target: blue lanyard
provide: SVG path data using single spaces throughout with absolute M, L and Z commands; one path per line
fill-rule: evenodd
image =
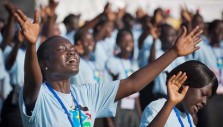
M 125 74 L 126 78 L 130 76 L 128 75 L 129 71 L 133 72 L 133 68 L 132 70 L 133 66 L 132 68 L 132 62 L 129 58 L 130 62 L 130 69 L 126 69 L 122 58 L 119 58 L 122 66 L 125 71 Z
M 219 59 L 221 59 L 222 61 L 223 57 L 223 49 L 222 51 L 223 47 L 221 45 L 220 48 L 221 55 L 218 57 L 214 50 L 214 47 L 211 46 L 212 51 L 214 55 L 217 60 L 217 67 L 219 71 L 219 76 L 218 74 L 219 78 L 219 82 L 221 83 L 222 81 L 221 76 L 222 78 L 222 72 L 223 74 L 222 69 L 222 62 L 220 66 L 219 62 Z
M 175 107 L 174 106 L 174 110 L 178 119 L 178 120 L 181 125 L 181 127 L 184 127 L 184 125 L 180 117 L 178 109 Z M 186 113 L 190 127 L 193 127 L 192 124 L 191 120 L 188 113 Z
M 71 119 L 70 114 L 65 106 L 57 94 L 53 89 L 47 82 L 46 85 L 50 91 L 54 96 L 60 104 L 67 115 L 68 119 L 72 126 L 73 127 L 74 127 L 73 123 Z M 71 94 L 76 105 L 77 105 L 79 113 L 80 121 L 80 123 L 81 127 L 83 127 L 82 121 L 80 108 L 77 101 L 76 100 L 73 95 L 71 91 Z

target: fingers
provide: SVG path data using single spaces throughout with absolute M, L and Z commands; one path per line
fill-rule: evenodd
M 24 22 L 28 19 L 26 15 L 19 9 L 18 9 L 16 13 L 17 13 Z
M 40 18 L 39 11 L 35 10 L 34 17 L 34 22 L 32 23 L 38 23 L 39 25 L 40 21 Z
M 199 46 L 195 46 L 194 52 L 195 51 L 199 49 L 201 48 Z
M 21 28 L 22 26 L 24 23 L 24 22 L 21 18 L 16 12 L 14 15 L 16 18 L 16 19 L 18 22 L 20 26 Z
M 198 33 L 197 31 L 193 37 L 193 39 L 195 39 L 199 37 L 200 37 L 200 36 L 203 32 L 203 30 L 199 30 Z
M 173 80 L 174 78 L 175 80 L 176 75 L 173 75 L 173 77 L 172 75 L 168 81 L 170 84 Z
M 179 73 L 178 71 L 177 77 L 176 75 L 175 80 L 178 80 L 182 73 L 181 71 Z
M 174 74 L 168 81 L 169 84 L 173 84 L 176 85 L 180 90 L 180 88 L 184 82 L 185 82 L 187 78 L 186 73 L 182 73 L 181 71 L 175 76 Z
M 189 86 L 185 86 L 182 91 L 181 94 L 184 95 L 186 94 L 189 88 Z
M 193 37 L 196 32 L 198 31 L 199 27 L 200 26 L 197 26 L 187 35 Z
M 183 37 L 185 37 L 187 33 L 187 30 L 185 26 L 183 26 L 183 31 L 180 36 L 180 38 Z
M 198 38 L 195 40 L 194 41 L 195 45 L 199 43 L 203 40 L 200 36 L 199 38 Z
M 181 85 L 185 82 L 187 78 L 186 73 L 184 73 L 179 77 L 178 81 L 180 85 L 181 83 Z

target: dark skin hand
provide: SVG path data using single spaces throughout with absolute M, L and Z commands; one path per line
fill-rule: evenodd
M 3 51 L 4 51 L 7 45 L 8 44 L 13 41 L 14 32 L 15 18 L 13 14 L 15 12 L 16 8 L 14 5 L 8 2 L 4 3 L 4 6 L 9 15 L 8 17 L 8 21 L 5 27 L 5 31 L 2 33 L 4 33 L 3 36 L 3 40 L 0 46 L 2 50 Z
M 167 90 L 168 88 L 168 100 L 167 100 L 162 108 L 156 116 L 148 126 L 149 127 L 163 127 L 165 124 L 171 112 L 175 106 L 183 100 L 187 92 L 189 87 L 187 86 L 183 88 L 182 92 L 179 92 L 180 89 L 183 84 L 186 80 L 187 78 L 186 73 L 179 72 L 177 75 L 173 75 L 168 81 Z
M 17 37 L 16 43 L 9 55 L 6 59 L 6 69 L 8 70 L 12 69 L 11 68 L 14 64 L 16 60 L 16 59 L 19 49 L 24 42 L 24 38 L 21 32 L 18 32 L 18 39 Z

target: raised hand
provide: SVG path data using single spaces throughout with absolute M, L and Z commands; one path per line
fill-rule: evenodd
M 152 36 L 154 40 L 157 40 L 158 39 L 157 28 L 150 23 L 148 23 L 149 31 L 149 32 Z
M 104 12 L 103 12 L 106 16 L 109 22 L 110 21 L 114 21 L 116 18 L 116 14 L 112 11 L 111 6 L 109 3 L 107 3 L 104 8 Z
M 55 11 L 59 3 L 60 2 L 55 2 L 54 0 L 50 0 L 49 3 L 49 4 L 46 8 L 46 14 L 51 17 L 52 17 L 56 15 Z
M 203 30 L 199 30 L 199 26 L 198 26 L 192 30 L 189 34 L 187 34 L 187 30 L 184 26 L 183 29 L 183 31 L 179 37 L 177 39 L 173 47 L 173 48 L 176 52 L 178 56 L 184 56 L 190 54 L 195 51 L 199 49 L 199 46 L 195 46 L 203 39 L 199 36 L 202 34 Z
M 117 13 L 117 19 L 123 19 L 121 18 L 125 15 L 126 11 L 126 8 L 124 6 L 123 8 L 119 8 L 119 9 Z
M 18 41 L 19 43 L 23 43 L 25 39 L 21 31 L 21 29 L 18 33 Z
M 4 3 L 4 6 L 7 12 L 11 15 L 13 15 L 14 14 L 16 10 L 16 6 L 15 6 L 12 4 L 8 2 Z
M 168 89 L 168 98 L 169 96 L 168 101 L 169 101 L 174 104 L 176 105 L 177 104 L 182 101 L 186 94 L 186 91 L 187 93 L 189 87 L 187 86 L 186 85 L 183 89 L 182 86 L 184 82 L 185 82 L 187 78 L 186 73 L 179 72 L 177 75 L 173 75 L 168 81 L 167 87 Z
M 37 39 L 40 29 L 40 25 L 39 16 L 40 18 L 38 11 L 35 11 L 34 17 L 34 21 L 32 24 L 31 22 L 28 18 L 21 10 L 17 10 L 15 14 L 14 14 L 21 28 L 21 31 L 20 31 L 24 36 L 27 41 L 31 44 L 36 44 Z

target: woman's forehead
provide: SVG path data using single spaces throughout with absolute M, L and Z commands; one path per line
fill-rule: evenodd
M 69 40 L 66 39 L 62 37 L 58 37 L 54 39 L 53 39 L 49 45 L 53 47 L 53 48 L 61 45 L 66 45 L 71 46 L 72 45 Z

